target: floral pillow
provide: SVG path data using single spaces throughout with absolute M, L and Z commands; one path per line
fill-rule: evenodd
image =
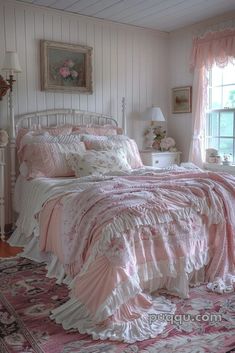
M 87 150 L 93 149 L 98 151 L 101 150 L 116 150 L 116 148 L 122 148 L 125 152 L 127 160 L 131 167 L 131 168 L 135 169 L 142 168 L 143 164 L 141 159 L 137 145 L 135 141 L 127 136 L 123 135 L 109 136 L 96 136 L 82 135 L 80 140 L 84 141 Z
M 91 175 L 101 175 L 112 172 L 121 171 L 125 172 L 131 170 L 131 168 L 127 161 L 125 152 L 121 148 L 116 150 L 98 151 L 93 150 L 87 151 L 83 154 L 75 153 L 68 153 L 66 156 L 70 168 L 74 170 L 76 176 L 79 177 Z

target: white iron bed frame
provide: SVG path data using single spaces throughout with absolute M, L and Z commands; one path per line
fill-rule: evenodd
M 16 172 L 17 169 L 16 138 L 17 133 L 21 127 L 28 128 L 53 127 L 57 127 L 68 124 L 72 125 L 89 124 L 96 124 L 101 125 L 110 124 L 114 126 L 118 126 L 117 120 L 110 116 L 98 113 L 92 112 L 69 109 L 56 109 L 40 111 L 22 115 L 15 119 L 11 96 L 9 98 L 9 106 L 11 125 L 10 148 L 10 176 L 11 184 L 10 188 L 11 206 L 11 221 L 14 229 L 14 222 L 13 199 L 14 192 L 17 173 Z M 126 133 L 126 107 L 125 98 L 123 97 L 121 102 L 122 106 L 122 124 L 123 132 Z M 1 236 L 2 240 L 5 240 L 5 233 L 1 231 Z

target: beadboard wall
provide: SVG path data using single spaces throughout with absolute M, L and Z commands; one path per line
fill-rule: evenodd
M 169 112 L 168 99 L 168 34 L 161 32 L 94 19 L 84 16 L 76 15 L 16 2 L 12 0 L 0 0 L 0 66 L 3 61 L 6 50 L 14 50 L 18 52 L 22 73 L 18 74 L 14 92 L 15 110 L 15 116 L 28 112 L 47 109 L 60 108 L 69 108 L 86 110 L 108 114 L 116 117 L 121 126 L 121 98 L 126 97 L 127 129 L 129 136 L 135 138 L 140 148 L 142 148 L 144 124 L 140 119 L 140 113 L 153 104 L 160 106 L 166 118 Z M 93 95 L 44 92 L 40 90 L 40 60 L 39 43 L 41 39 L 51 40 L 91 46 L 93 50 L 92 62 L 93 66 Z M 0 128 L 9 129 L 7 100 L 5 96 L 0 103 Z M 10 223 L 10 202 L 6 196 L 6 223 Z M 9 179 L 9 162 L 7 168 L 6 183 Z M 9 195 L 9 188 L 7 184 L 5 195 Z

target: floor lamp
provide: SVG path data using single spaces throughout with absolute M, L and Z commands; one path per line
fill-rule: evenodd
M 5 153 L 6 147 L 8 143 L 8 135 L 6 131 L 2 129 L 0 129 L 0 239 L 5 240 Z M 0 102 L 7 93 L 9 87 L 8 83 L 4 80 L 2 76 L 0 74 Z
M 9 107 L 10 129 L 10 142 L 11 170 L 10 174 L 11 182 L 11 192 L 12 214 L 12 223 L 14 228 L 14 219 L 13 202 L 13 198 L 15 182 L 16 178 L 15 155 L 15 129 L 14 112 L 13 91 L 14 81 L 15 83 L 14 74 L 22 72 L 19 62 L 18 56 L 17 52 L 11 51 L 7 51 L 5 54 L 5 58 L 3 64 L 2 70 L 7 72 L 7 76 L 6 81 L 8 82 L 9 88 L 8 103 Z

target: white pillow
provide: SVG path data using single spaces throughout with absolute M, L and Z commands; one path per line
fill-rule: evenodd
M 76 176 L 79 177 L 91 175 L 102 175 L 106 173 L 114 172 L 118 171 L 122 171 L 126 172 L 132 170 L 127 160 L 125 152 L 121 149 L 114 150 L 100 151 L 91 150 L 87 151 L 83 154 L 73 153 L 67 153 L 66 157 L 68 164 L 72 170 L 74 170 Z

